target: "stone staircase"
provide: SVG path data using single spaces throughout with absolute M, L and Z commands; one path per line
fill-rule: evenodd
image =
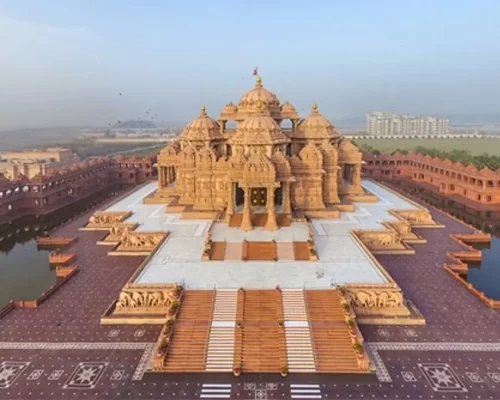
M 295 260 L 298 261 L 309 261 L 310 259 L 308 244 L 307 242 L 293 242 L 294 248 Z
M 194 291 L 186 291 L 183 295 L 179 312 L 174 328 L 167 354 L 163 371 L 170 372 L 200 372 L 205 370 L 205 364 L 212 312 L 215 291 L 210 290 L 198 290 Z
M 281 289 L 282 298 L 284 321 L 286 345 L 288 367 L 290 372 L 316 372 L 315 366 L 314 353 L 312 345 L 307 313 L 303 290 L 289 289 Z
M 242 243 L 240 242 L 226 242 L 225 249 L 224 260 L 229 261 L 241 261 L 242 259 Z
M 226 246 L 226 242 L 213 242 L 212 244 L 212 248 L 210 256 L 211 261 L 223 261 L 225 258 Z
M 273 261 L 277 260 L 277 251 L 276 242 L 272 241 L 256 242 L 258 241 L 248 241 L 247 244 L 248 248 L 247 259 L 249 261 Z
M 316 371 L 323 373 L 361 373 L 356 354 L 353 348 L 349 330 L 346 324 L 341 302 L 341 295 L 335 290 L 332 289 L 328 290 L 309 290 L 305 291 L 305 298 L 311 333 L 313 347 L 316 358 Z
M 278 242 L 276 243 L 277 247 L 277 254 L 278 260 L 283 261 L 294 261 L 295 259 L 293 242 Z
M 268 372 L 275 373 L 279 371 L 281 367 L 286 366 L 286 347 L 284 333 L 284 329 L 279 326 L 279 321 L 283 320 L 282 308 L 280 294 L 279 290 L 245 290 L 245 295 L 243 315 L 242 340 L 242 372 Z
M 217 290 L 216 292 L 208 344 L 205 370 L 208 372 L 217 372 L 232 371 L 234 355 L 236 314 L 238 297 L 238 290 Z

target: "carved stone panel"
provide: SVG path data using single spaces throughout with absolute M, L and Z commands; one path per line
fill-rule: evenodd
M 397 232 L 389 230 L 360 230 L 355 232 L 359 239 L 370 249 L 377 249 L 385 247 L 390 247 L 399 242 Z
M 95 229 L 104 228 L 110 228 L 114 225 L 122 222 L 131 215 L 131 212 L 115 212 L 97 211 L 90 217 L 88 222 L 85 228 L 97 228 Z
M 424 209 L 420 209 L 416 210 L 398 210 L 393 212 L 407 221 L 411 224 L 418 225 L 434 225 L 436 224 L 431 215 L 429 211 Z
M 355 307 L 364 308 L 395 308 L 403 306 L 403 297 L 400 289 L 374 289 L 370 288 L 362 289 L 353 289 L 347 288 L 346 293 L 347 297 Z
M 160 288 L 135 288 L 123 289 L 118 298 L 115 308 L 115 314 L 166 314 L 173 302 L 178 301 L 180 294 L 180 290 L 173 286 L 174 287 Z
M 165 235 L 164 233 L 146 232 L 131 232 L 126 228 L 125 228 L 120 239 L 120 245 L 118 250 L 152 250 L 161 242 Z

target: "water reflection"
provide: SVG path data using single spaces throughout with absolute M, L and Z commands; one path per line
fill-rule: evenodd
M 474 245 L 478 250 L 482 250 L 482 257 L 481 262 L 477 264 L 473 263 L 468 264 L 469 271 L 467 275 L 460 276 L 491 299 L 500 300 L 500 221 L 492 219 L 490 215 L 486 212 L 479 212 L 458 204 L 451 200 L 442 198 L 422 188 L 411 186 L 399 185 L 399 188 L 410 195 L 420 199 L 429 204 L 448 213 L 461 220 L 487 233 L 491 233 L 493 237 L 490 245 L 480 247 Z
M 482 259 L 480 265 L 469 264 L 468 274 L 463 278 L 465 279 L 481 292 L 484 292 L 487 297 L 496 300 L 500 300 L 500 238 L 494 237 L 491 242 L 491 246 L 482 249 Z
M 48 216 L 23 218 L 14 224 L 5 225 L 0 228 L 0 309 L 10 300 L 34 300 L 57 281 L 55 270 L 51 269 L 48 259 L 48 250 L 38 250 L 35 238 L 51 231 L 58 226 L 81 213 L 114 196 L 126 189 L 126 186 L 114 186 L 63 208 Z
M 32 238 L 27 241 L 15 243 L 5 252 L 5 246 L 0 246 L 0 308 L 10 300 L 34 300 L 48 288 L 57 281 L 55 271 L 51 269 L 48 260 L 48 251 L 44 250 L 38 250 L 36 240 Z

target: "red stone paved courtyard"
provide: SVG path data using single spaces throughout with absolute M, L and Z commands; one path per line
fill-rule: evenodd
M 285 379 L 272 375 L 243 375 L 239 380 L 229 375 L 189 375 L 143 374 L 147 355 L 160 330 L 160 326 L 101 326 L 98 320 L 143 259 L 139 257 L 108 257 L 106 246 L 98 246 L 94 243 L 103 236 L 102 232 L 78 232 L 79 240 L 70 248 L 79 254 L 75 263 L 81 271 L 46 302 L 36 309 L 16 309 L 0 321 L 0 398 L 10 399 L 113 398 L 173 398 L 190 399 L 199 398 L 203 388 L 229 387 L 230 398 L 254 399 L 289 398 L 300 389 L 293 385 L 312 385 L 322 398 L 347 399 L 371 398 L 378 399 L 496 399 L 500 398 L 500 315 L 477 300 L 442 269 L 447 260 L 445 252 L 460 249 L 450 238 L 450 233 L 469 233 L 470 229 L 438 211 L 431 210 L 434 219 L 447 227 L 440 229 L 429 229 L 417 231 L 429 242 L 423 245 L 414 245 L 417 255 L 399 256 L 390 255 L 377 257 L 403 290 L 406 297 L 414 303 L 426 318 L 428 326 L 365 326 L 361 328 L 379 368 L 379 375 L 367 378 L 311 375 L 291 375 Z M 53 235 L 74 235 L 92 213 L 86 213 L 61 229 Z

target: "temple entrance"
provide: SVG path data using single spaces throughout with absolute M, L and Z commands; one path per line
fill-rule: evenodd
M 252 188 L 251 191 L 250 202 L 251 200 L 251 206 L 266 206 L 267 204 L 267 188 Z
M 236 185 L 235 202 L 236 206 L 238 206 L 243 205 L 244 201 L 244 193 L 243 189 Z

